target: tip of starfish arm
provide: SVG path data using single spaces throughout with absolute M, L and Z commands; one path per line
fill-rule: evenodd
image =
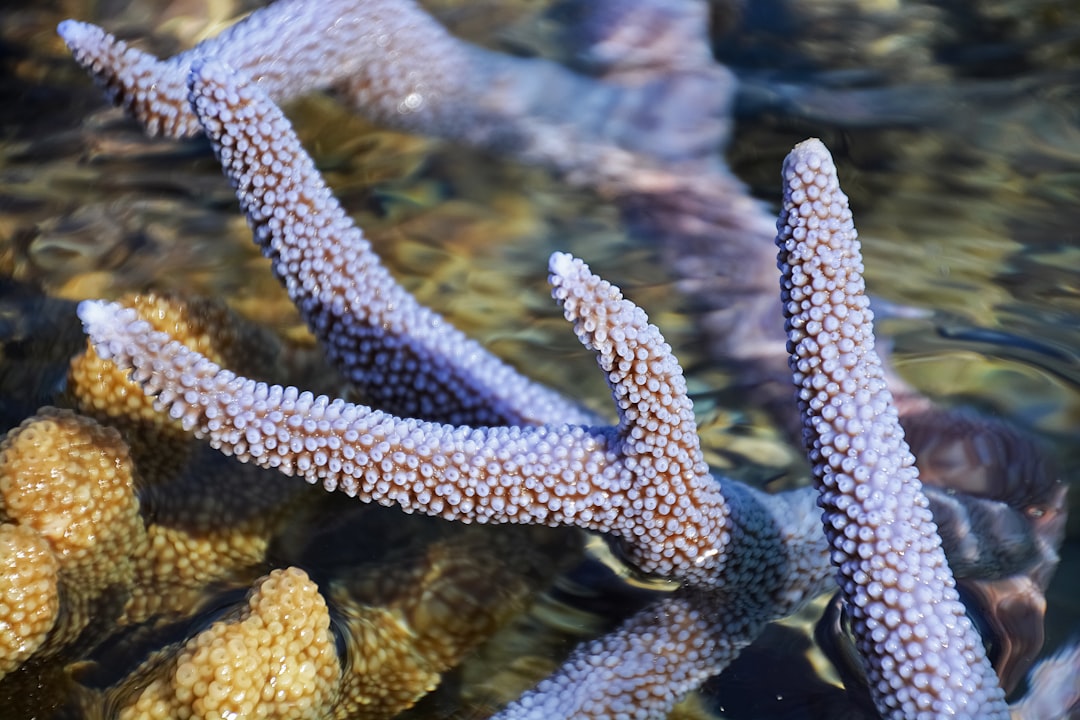
M 115 304 L 97 300 L 83 300 L 77 307 L 77 314 L 82 321 L 87 334 L 94 334 L 103 328 L 107 327 L 114 322 L 119 309 Z
M 58 24 L 57 31 L 66 44 L 76 62 L 87 70 L 112 103 L 123 108 L 128 115 L 139 122 L 150 136 L 188 137 L 198 133 L 199 127 L 187 107 L 183 81 L 186 74 L 185 64 L 172 61 L 163 61 L 118 39 L 97 25 L 69 19 Z
M 67 19 L 57 24 L 57 33 L 72 50 L 83 47 L 90 38 L 99 40 L 105 35 L 104 31 L 98 26 L 72 19 Z
M 130 345 L 131 324 L 139 319 L 133 309 L 123 307 L 117 303 L 95 300 L 81 301 L 77 308 L 77 313 L 91 342 L 99 356 L 105 359 L 114 359 L 121 362 L 117 357 L 117 347 Z
M 108 32 L 102 27 L 89 23 L 68 18 L 57 25 L 57 33 L 64 41 L 75 60 L 108 89 L 109 84 L 130 82 L 135 78 L 130 71 L 134 65 L 147 65 L 160 62 L 155 58 L 144 52 L 131 47 Z
M 554 278 L 566 279 L 571 275 L 579 273 L 582 268 L 586 267 L 583 261 L 568 253 L 560 252 L 554 252 L 549 259 L 549 271 Z
M 831 154 L 825 145 L 820 139 L 811 137 L 794 146 L 789 155 L 794 158 L 799 159 L 806 159 L 812 157 L 827 158 L 831 158 Z
M 107 92 L 109 83 L 118 79 L 119 73 L 114 66 L 115 57 L 129 50 L 126 45 L 97 25 L 68 18 L 57 25 L 57 32 L 68 48 L 76 62 L 83 67 L 100 83 L 105 84 Z
M 833 171 L 835 167 L 831 153 L 822 141 L 816 138 L 809 138 L 796 145 L 785 158 L 783 173 L 786 174 L 793 171 L 800 173 L 809 170 L 815 173 L 824 169 L 827 173 Z

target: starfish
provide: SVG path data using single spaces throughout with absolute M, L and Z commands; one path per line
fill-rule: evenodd
M 724 667 L 771 620 L 790 613 L 832 580 L 828 554 L 810 491 L 771 496 L 709 474 L 701 458 L 692 412 L 681 370 L 656 327 L 615 288 L 591 273 L 582 261 L 557 253 L 549 263 L 554 293 L 583 343 L 596 350 L 619 410 L 620 425 L 609 429 L 570 423 L 538 426 L 472 427 L 424 421 L 237 376 L 147 325 L 133 310 L 94 301 L 81 304 L 80 313 L 97 353 L 125 368 L 161 408 L 223 452 L 375 502 L 461 521 L 573 525 L 613 536 L 629 561 L 642 571 L 680 580 L 684 586 L 672 597 L 630 619 L 619 631 L 579 650 L 556 675 L 503 711 L 505 717 L 601 716 L 624 710 L 636 717 L 661 717 L 678 698 Z M 281 256 L 293 258 L 286 285 L 324 258 L 368 252 L 358 232 L 351 232 L 276 105 L 256 87 L 238 80 L 223 65 L 209 60 L 192 67 L 192 104 L 236 188 L 261 243 L 276 235 L 298 245 L 300 253 L 282 244 Z M 995 682 L 976 671 L 974 676 L 991 685 L 976 701 L 1004 705 Z M 354 292 L 342 277 L 321 296 L 322 306 L 336 303 L 336 294 Z M 321 248 L 315 259 L 305 263 L 300 252 Z M 970 625 L 962 642 L 973 643 Z
M 546 388 L 524 378 L 416 301 L 392 279 L 368 244 L 326 188 L 305 152 L 279 158 L 291 167 L 295 157 L 297 175 L 272 188 L 253 184 L 241 200 L 264 253 L 272 258 L 275 273 L 285 283 L 290 296 L 327 351 L 328 357 L 372 404 L 404 415 L 477 425 L 536 424 L 566 417 L 585 423 L 597 419 Z M 276 4 L 209 47 L 200 47 L 195 58 L 248 38 L 227 55 L 237 62 L 271 38 L 286 39 L 276 31 L 283 13 L 290 18 L 303 11 L 288 27 L 308 29 L 300 21 L 338 17 L 295 1 Z M 89 40 L 102 32 L 70 21 L 60 29 L 75 47 L 90 47 Z M 265 193 L 286 198 L 286 222 L 248 206 L 261 202 Z M 192 114 L 187 98 L 186 80 L 192 57 L 176 58 L 174 71 L 183 89 L 182 104 L 185 114 Z M 154 87 L 138 89 L 138 96 L 158 91 L 171 99 L 166 106 L 174 108 L 175 94 L 155 73 L 148 76 Z M 304 213 L 317 216 L 321 234 L 341 239 L 330 245 L 307 233 Z M 368 280 L 364 292 L 344 292 L 340 279 L 362 272 Z M 130 48 L 94 65 L 111 72 L 115 62 L 135 53 Z M 362 29 L 365 39 L 372 30 L 362 19 L 343 25 Z M 295 197 L 290 193 L 304 186 L 315 194 Z M 378 17 L 385 9 L 376 4 L 368 9 Z M 287 41 L 284 46 L 298 51 L 302 44 Z M 280 69 L 290 65 L 274 60 L 273 66 Z M 293 79 L 308 75 L 299 67 Z M 425 19 L 425 28 L 434 22 L 416 10 Z

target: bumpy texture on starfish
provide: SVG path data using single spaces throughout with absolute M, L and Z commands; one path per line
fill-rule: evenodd
M 283 0 L 187 53 L 162 63 L 126 46 L 96 28 L 69 21 L 59 28 L 75 54 L 153 132 L 193 134 L 204 126 L 234 184 L 261 246 L 335 362 L 381 411 L 458 425 L 547 424 L 524 440 L 518 434 L 423 425 L 382 415 L 373 429 L 387 431 L 387 448 L 349 446 L 334 434 L 365 411 L 217 375 L 177 395 L 164 392 L 179 419 L 200 424 L 228 452 L 248 453 L 295 472 L 337 483 L 346 464 L 380 457 L 351 488 L 362 495 L 465 520 L 506 521 L 503 509 L 516 511 L 515 522 L 573 523 L 618 534 L 632 562 L 690 580 L 677 594 L 631 619 L 618 631 L 579 650 L 557 675 L 504 711 L 505 717 L 659 716 L 682 694 L 724 667 L 769 619 L 789 612 L 828 579 L 826 544 L 807 492 L 773 498 L 708 476 L 701 463 L 681 376 L 667 347 L 647 358 L 617 357 L 628 345 L 618 333 L 648 331 L 636 350 L 663 345 L 639 311 L 594 290 L 606 285 L 566 258 L 553 262 L 556 291 L 584 342 L 597 348 L 619 404 L 620 428 L 606 431 L 565 429 L 565 424 L 595 424 L 594 417 L 512 373 L 414 301 L 393 282 L 331 196 L 281 118 L 259 97 L 203 63 L 213 56 L 240 70 L 276 99 L 331 85 L 371 117 L 388 125 L 447 137 L 559 169 L 573 180 L 615 191 L 628 217 L 638 214 L 692 279 L 738 269 L 738 281 L 725 285 L 725 301 L 740 299 L 722 333 L 729 356 L 758 357 L 763 351 L 751 341 L 763 330 L 743 312 L 746 296 L 758 292 L 760 239 L 772 232 L 733 232 L 731 227 L 758 229 L 760 214 L 718 161 L 731 85 L 727 72 L 713 64 L 702 32 L 704 3 L 608 0 L 585 2 L 578 50 L 588 78 L 542 61 L 507 58 L 460 43 L 408 0 L 306 2 Z M 517 494 L 497 477 L 524 447 L 573 454 L 584 443 L 584 458 L 542 458 L 546 473 L 565 469 L 584 490 L 546 477 Z M 1012 556 L 982 540 L 950 544 L 949 553 L 975 573 L 1008 573 L 1036 552 L 1033 542 L 1010 545 Z M 954 541 L 970 518 L 962 499 L 948 505 L 937 498 L 934 512 L 946 507 Z M 431 664 L 400 695 L 431 685 L 443 665 Z M 192 408 L 199 385 L 221 391 L 221 403 Z M 251 398 L 225 394 L 254 389 L 265 395 L 251 425 Z M 719 559 L 711 570 L 687 567 L 686 560 L 715 553 Z M 678 545 L 687 526 L 701 535 L 699 548 Z M 594 309 L 611 310 L 611 324 L 589 327 Z M 242 432 L 220 434 L 236 410 L 241 412 Z M 427 483 L 448 469 L 458 477 L 430 489 Z M 193 105 L 187 103 L 187 74 L 195 69 Z M 392 639 L 400 629 L 392 619 L 378 625 Z M 468 468 L 456 464 L 469 450 L 481 453 Z M 671 173 L 682 162 L 704 172 Z M 249 374 L 227 359 L 210 358 L 220 365 Z M 589 309 L 572 311 L 578 290 Z M 430 432 L 435 446 L 413 452 Z M 674 522 L 658 529 L 656 510 Z M 680 495 L 680 481 L 694 492 Z
M 454 519 L 575 525 L 620 537 L 633 561 L 644 571 L 716 583 L 726 559 L 723 500 L 703 461 L 682 373 L 658 330 L 613 287 L 590 274 L 581 262 L 559 254 L 551 260 L 555 292 L 583 342 L 596 348 L 621 412 L 619 427 L 614 431 L 571 426 L 537 428 L 458 428 L 396 418 L 383 412 L 240 379 L 180 345 L 167 345 L 180 365 L 191 365 L 191 393 L 166 391 L 157 401 L 225 452 L 371 500 Z M 222 65 L 207 60 L 192 72 L 192 102 L 238 190 L 247 211 L 259 235 L 277 233 L 316 257 L 304 263 L 287 248 L 274 256 L 289 288 L 309 287 L 320 307 L 339 302 L 338 316 L 344 316 L 346 299 L 355 295 L 353 276 L 371 271 L 374 256 L 356 229 L 344 237 L 334 234 L 335 226 L 352 227 L 314 169 L 280 110 L 253 85 L 241 83 Z M 81 310 L 99 352 L 123 366 L 142 363 L 139 343 L 150 327 L 123 327 L 137 321 L 134 313 L 87 303 Z M 470 383 L 457 374 L 429 386 L 439 401 L 427 414 L 443 414 L 472 392 L 514 382 L 504 365 L 485 355 L 483 368 Z M 442 350 L 437 357 L 475 359 L 477 345 L 462 341 Z M 160 374 L 145 367 L 134 376 L 151 391 L 163 390 Z M 297 167 L 296 184 L 277 188 L 278 176 L 263 168 Z M 515 403 L 536 396 L 529 382 L 521 380 Z M 197 409 L 183 405 L 198 388 L 207 404 Z M 423 378 L 402 397 L 428 396 Z M 309 196 L 321 198 L 311 209 L 293 199 Z M 306 269 L 327 270 L 324 281 L 310 276 Z M 581 414 L 565 411 L 560 422 L 580 420 Z M 247 383 L 234 400 L 224 401 L 239 383 Z M 279 423 L 288 423 L 292 438 L 280 436 Z M 422 310 L 400 289 L 401 303 Z M 278 418 L 281 402 L 293 408 Z M 107 327 L 126 335 L 107 338 Z M 169 336 L 156 334 L 158 344 L 165 345 Z M 424 373 L 409 364 L 410 375 Z M 222 394 L 206 393 L 214 385 Z
M 797 146 L 783 164 L 784 200 L 778 223 L 779 264 L 783 275 L 781 296 L 788 322 L 791 365 L 799 391 L 798 402 L 805 421 L 805 439 L 821 494 L 825 528 L 861 652 L 867 663 L 871 690 L 880 713 L 890 718 L 1008 718 L 1008 710 L 990 663 L 961 603 L 910 452 L 903 437 L 881 363 L 874 350 L 871 313 L 862 277 L 861 257 L 847 197 L 840 190 L 832 157 L 820 141 L 810 140 Z
M 508 717 L 601 716 L 635 697 L 640 717 L 657 717 L 708 676 L 722 670 L 768 621 L 787 614 L 822 588 L 829 576 L 826 553 L 809 492 L 772 497 L 734 483 L 728 489 L 731 509 L 721 503 L 720 485 L 709 475 L 690 475 L 691 493 L 672 472 L 695 456 L 678 443 L 698 442 L 689 405 L 681 389 L 681 372 L 656 330 L 639 310 L 570 256 L 556 255 L 552 261 L 553 286 L 581 337 L 596 349 L 609 376 L 623 417 L 621 436 L 609 429 L 561 428 L 458 428 L 398 418 L 369 409 L 238 378 L 137 319 L 135 311 L 108 304 L 85 302 L 79 310 L 98 353 L 124 367 L 134 367 L 133 377 L 173 415 L 227 453 L 352 490 L 358 496 L 459 520 L 575 524 L 621 537 L 630 558 L 642 569 L 691 580 L 693 587 L 631 620 L 617 633 L 581 650 L 563 673 L 507 711 Z M 731 513 L 734 527 L 708 533 L 717 562 L 697 564 L 686 552 L 688 533 L 678 526 L 711 511 Z M 605 668 L 614 656 L 623 660 L 621 682 L 610 682 Z M 625 446 L 630 450 L 617 453 L 604 448 Z M 658 522 L 662 510 L 672 517 Z
M 813 493 L 800 491 L 771 496 L 734 481 L 723 481 L 723 490 L 731 510 L 731 557 L 722 587 L 685 585 L 671 596 L 636 614 L 611 633 L 578 648 L 555 674 L 495 716 L 501 720 L 542 720 L 546 718 L 663 718 L 682 697 L 722 671 L 759 635 L 766 624 L 791 613 L 831 584 L 831 573 Z
M 725 506 L 716 485 L 702 463 L 692 416 L 678 410 L 686 396 L 665 382 L 664 365 L 671 373 L 679 370 L 663 344 L 638 344 L 639 335 L 657 341 L 659 332 L 645 323 L 643 314 L 575 260 L 557 255 L 551 264 L 559 286 L 569 293 L 589 294 L 600 309 L 576 320 L 595 326 L 592 337 L 616 333 L 621 357 L 608 356 L 614 391 L 627 411 L 618 431 L 577 426 L 474 428 L 449 426 L 396 417 L 370 408 L 237 377 L 142 322 L 134 311 L 111 304 L 85 302 L 79 311 L 99 355 L 134 370 L 133 377 L 182 423 L 225 453 L 370 500 L 458 520 L 574 525 L 620 537 L 632 559 L 643 571 L 713 582 L 726 558 Z M 608 319 L 621 313 L 636 315 L 639 322 L 621 325 Z M 647 410 L 650 396 L 656 399 L 652 413 Z M 566 313 L 577 313 L 577 298 Z
M 138 480 L 142 485 L 154 486 L 173 479 L 191 458 L 197 446 L 176 422 L 155 411 L 149 398 L 145 397 L 123 372 L 97 356 L 88 343 L 86 351 L 72 359 L 69 365 L 63 401 L 79 413 L 120 431 L 130 448 L 133 459 L 138 467 Z M 241 321 L 223 302 L 207 299 L 184 298 L 168 294 L 146 293 L 123 296 L 119 301 L 126 306 L 134 308 L 157 328 L 222 364 L 252 376 L 267 379 L 274 377 L 278 369 L 275 365 L 281 349 L 275 339 L 262 329 Z
M 227 80 L 224 65 L 199 62 L 192 73 L 192 104 L 210 137 L 265 254 L 272 258 L 274 270 L 331 359 L 374 406 L 404 416 L 469 425 L 536 424 L 551 422 L 587 422 L 596 419 L 550 389 L 529 381 L 422 305 L 395 282 L 326 186 L 280 110 L 253 85 L 239 85 Z M 358 274 L 366 278 L 363 286 L 351 282 Z
M 227 579 L 251 581 L 266 571 L 265 558 L 272 538 L 289 522 L 295 522 L 311 504 L 285 478 L 225 460 L 185 432 L 178 422 L 156 412 L 141 390 L 125 374 L 90 348 L 71 360 L 64 397 L 81 413 L 119 431 L 130 450 L 131 475 L 146 524 L 144 544 L 124 562 L 135 563 L 131 593 L 121 623 L 136 623 L 158 614 L 186 613 L 205 592 L 207 584 Z M 147 294 L 122 297 L 118 302 L 132 308 L 185 345 L 259 377 L 273 376 L 277 345 L 265 332 L 240 321 L 224 304 L 210 300 L 185 300 L 174 296 Z M 75 453 L 72 443 L 59 439 L 54 453 L 58 455 Z M 209 491 L 223 482 L 229 482 L 233 492 L 223 495 Z M 40 472 L 49 472 L 49 464 L 42 462 Z

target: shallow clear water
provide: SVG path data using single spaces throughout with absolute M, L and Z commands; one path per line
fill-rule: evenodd
M 893 338 L 895 365 L 910 382 L 934 398 L 1007 419 L 1047 439 L 1061 455 L 1064 477 L 1071 481 L 1080 465 L 1080 229 L 1080 10 L 1074 3 L 968 2 L 905 3 L 816 0 L 808 3 L 756 2 L 742 12 L 717 1 L 716 51 L 745 81 L 738 125 L 727 156 L 734 171 L 767 203 L 777 202 L 780 161 L 795 142 L 814 134 L 832 148 L 864 242 L 868 284 L 887 311 L 878 331 Z M 98 22 L 164 56 L 214 32 L 241 8 L 226 0 L 140 3 L 71 1 L 63 3 L 16 3 L 0 11 L 0 274 L 15 281 L 1 284 L 0 420 L 11 427 L 50 397 L 79 341 L 68 304 L 41 315 L 27 310 L 43 296 L 70 301 L 147 289 L 177 289 L 225 298 L 240 313 L 303 345 L 311 340 L 254 245 L 207 145 L 147 140 L 104 101 L 55 36 L 55 23 L 68 16 Z M 688 367 L 710 460 L 731 473 L 754 480 L 803 478 L 799 458 L 748 400 L 723 394 L 727 376 L 706 353 L 695 319 L 647 240 L 629 236 L 611 205 L 545 174 L 439 142 L 380 131 L 321 96 L 290 105 L 289 114 L 331 186 L 403 284 L 461 328 L 528 373 L 607 412 L 607 391 L 590 355 L 580 350 L 547 293 L 546 258 L 556 248 L 578 254 L 648 311 Z M 455 31 L 496 48 L 543 45 L 529 20 L 543 3 L 457 3 L 429 3 Z M 1080 630 L 1080 507 L 1076 496 L 1047 617 L 1047 647 L 1056 647 Z M 556 634 L 551 625 L 596 623 L 552 602 L 554 610 L 535 610 L 537 628 L 521 630 L 535 656 L 588 630 Z M 521 674 L 545 672 L 543 658 Z

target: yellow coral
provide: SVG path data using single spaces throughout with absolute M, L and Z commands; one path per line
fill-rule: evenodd
M 132 558 L 142 553 L 147 539 L 134 490 L 133 469 L 126 444 L 115 430 L 66 410 L 45 408 L 10 432 L 0 447 L 0 511 L 8 520 L 41 536 L 55 557 L 64 599 L 63 625 L 56 630 L 49 643 L 58 646 L 76 637 L 104 607 L 116 617 L 134 578 Z M 110 617 L 95 617 L 96 622 L 107 626 Z
M 56 621 L 59 608 L 59 596 L 57 590 L 58 564 L 47 543 L 31 528 L 4 522 L 0 527 L 0 678 L 15 669 L 41 646 Z
M 341 671 L 330 626 L 329 611 L 315 583 L 298 567 L 276 570 L 260 581 L 244 606 L 231 617 L 219 621 L 184 644 L 164 664 L 158 658 L 151 682 L 119 714 L 120 720 L 153 720 L 171 718 L 254 718 L 297 719 L 322 717 L 334 702 Z

